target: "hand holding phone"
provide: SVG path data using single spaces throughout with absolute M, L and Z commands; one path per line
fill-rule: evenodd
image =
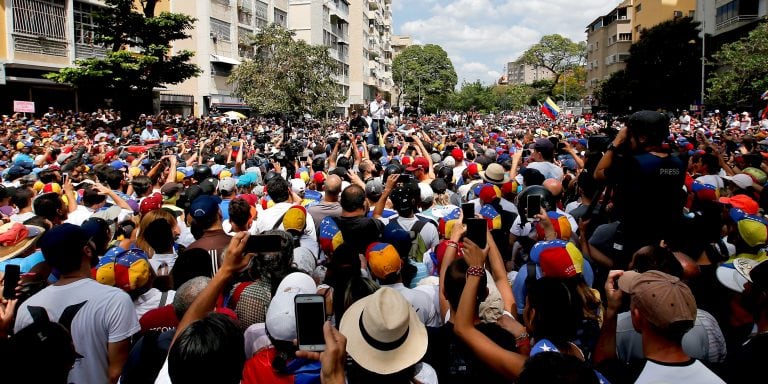
M 8 299 L 14 299 L 16 296 L 16 288 L 20 280 L 20 265 L 6 265 L 5 268 L 4 280 L 3 291 L 2 297 Z
M 487 232 L 488 228 L 486 220 L 482 218 L 474 218 L 466 219 L 467 231 L 466 237 L 474 243 L 481 249 L 485 249 L 487 245 Z
M 467 203 L 463 203 L 461 207 L 462 211 L 462 223 L 467 223 L 467 219 L 475 218 L 475 204 L 471 202 Z
M 326 320 L 325 305 L 325 299 L 322 295 L 314 294 L 299 294 L 294 297 L 297 337 L 299 350 L 312 351 L 325 351 L 325 343 L 323 327 Z

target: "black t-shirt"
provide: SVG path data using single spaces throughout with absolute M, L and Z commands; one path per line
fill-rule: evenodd
M 355 117 L 357 118 L 351 119 L 349 124 L 352 131 L 358 133 L 360 133 L 364 131 L 368 126 L 367 122 L 366 121 L 363 117 L 359 116 Z
M 380 220 L 367 217 L 362 216 L 358 217 L 337 217 L 335 220 L 342 234 L 344 240 L 344 244 L 347 244 L 355 249 L 359 253 L 364 253 L 368 245 L 379 240 L 384 228 L 383 224 Z
M 435 369 L 441 384 L 463 383 L 478 384 L 509 383 L 510 381 L 494 371 L 484 363 L 478 359 L 470 349 L 456 336 L 453 330 L 453 323 L 448 323 L 438 328 L 428 327 L 428 348 L 424 360 Z M 474 327 L 501 347 L 511 351 L 516 351 L 514 336 L 510 333 L 495 324 L 481 323 Z
M 756 379 L 756 372 L 748 368 L 761 367 L 765 362 L 765 357 L 768 356 L 768 334 L 760 334 L 755 336 L 748 341 L 741 347 L 729 352 L 720 375 L 727 383 L 748 383 L 762 380 Z
M 624 253 L 630 255 L 644 245 L 657 244 L 663 239 L 678 230 L 683 211 L 684 199 L 682 188 L 684 184 L 686 165 L 675 155 L 660 157 L 650 153 L 645 153 L 622 158 L 617 167 L 611 170 L 611 175 L 619 184 L 616 199 L 617 207 L 623 225 L 624 241 Z

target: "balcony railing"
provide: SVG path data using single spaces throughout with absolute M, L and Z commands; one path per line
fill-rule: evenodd
M 758 18 L 758 15 L 738 15 L 722 21 L 716 24 L 716 30 L 723 29 L 740 22 L 752 21 Z

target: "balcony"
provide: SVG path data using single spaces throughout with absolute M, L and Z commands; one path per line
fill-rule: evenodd
M 748 22 L 756 20 L 758 17 L 758 15 L 737 15 L 723 20 L 718 22 L 715 27 L 716 30 L 724 29 L 729 27 L 735 24 L 743 22 Z

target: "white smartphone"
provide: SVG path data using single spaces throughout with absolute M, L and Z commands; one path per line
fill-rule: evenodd
M 294 298 L 297 335 L 299 350 L 316 351 L 325 351 L 325 346 L 323 327 L 326 319 L 325 306 L 325 299 L 322 295 L 314 294 L 299 294 Z

